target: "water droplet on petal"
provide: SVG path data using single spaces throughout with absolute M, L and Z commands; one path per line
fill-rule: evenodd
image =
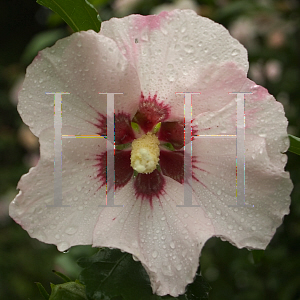
M 281 161 L 284 163 L 288 162 L 287 161 L 287 157 L 288 156 L 284 155 L 281 157 Z
M 139 260 L 136 256 L 132 255 L 133 260 L 135 261 L 139 261 Z
M 69 243 L 66 242 L 62 242 L 57 245 L 57 249 L 61 252 L 62 252 L 66 253 L 64 252 L 70 248 L 70 247 Z
M 240 50 L 238 49 L 234 49 L 231 54 L 233 56 L 238 56 L 236 55 L 240 54 Z
M 175 243 L 173 241 L 170 243 L 170 247 L 173 249 L 175 249 Z
M 179 272 L 182 268 L 182 265 L 177 265 L 176 268 Z
M 80 192 L 82 188 L 81 186 L 77 186 L 76 188 L 78 192 Z
M 76 233 L 78 229 L 75 227 L 70 227 L 66 229 L 65 232 L 66 233 L 70 235 L 72 235 Z
M 152 257 L 155 258 L 157 258 L 158 254 L 158 252 L 154 250 L 152 253 Z
M 193 53 L 194 51 L 194 46 L 192 45 L 185 45 L 184 50 L 188 53 Z

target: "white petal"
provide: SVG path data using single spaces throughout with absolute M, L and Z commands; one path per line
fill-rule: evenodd
M 245 187 L 245 203 L 255 207 L 240 207 L 236 206 L 237 201 L 236 196 L 236 164 L 235 160 L 236 150 L 236 143 L 234 139 L 216 138 L 212 139 L 210 138 L 193 141 L 193 153 L 199 157 L 199 161 L 196 165 L 199 169 L 194 168 L 194 173 L 199 182 L 194 181 L 193 187 L 201 204 L 210 217 L 215 229 L 215 234 L 223 238 L 240 247 L 264 249 L 267 245 L 274 234 L 277 227 L 281 224 L 283 216 L 289 212 L 290 198 L 289 196 L 292 188 L 292 184 L 288 174 L 283 169 L 273 165 L 268 157 L 264 138 L 254 136 L 250 141 L 246 136 L 245 146 L 246 151 L 245 174 L 246 172 Z M 254 158 L 251 157 L 255 154 Z
M 171 12 L 163 12 L 157 16 L 153 15 L 149 16 L 133 15 L 120 19 L 113 18 L 107 22 L 103 22 L 100 34 L 113 38 L 122 52 L 135 66 L 139 75 L 142 90 L 144 95 L 158 93 L 159 99 L 169 103 L 173 106 L 175 101 L 180 105 L 180 109 L 174 108 L 173 113 L 182 113 L 183 100 L 179 100 L 174 92 L 201 92 L 201 87 L 199 79 L 204 77 L 211 64 L 221 64 L 227 62 L 232 62 L 239 66 L 246 73 L 248 69 L 247 51 L 238 41 L 231 37 L 226 29 L 222 26 L 206 18 L 198 16 L 193 10 L 175 10 Z
M 62 143 L 63 147 L 62 156 L 62 189 L 63 205 L 69 205 L 69 207 L 46 207 L 54 204 L 54 150 L 53 143 L 54 129 L 47 129 L 42 132 L 40 137 L 41 149 L 41 157 L 37 166 L 30 169 L 29 174 L 23 175 L 17 187 L 21 190 L 10 206 L 10 216 L 26 230 L 29 232 L 30 236 L 46 243 L 57 244 L 58 250 L 63 251 L 74 245 L 92 244 L 92 234 L 99 215 L 100 205 L 105 204 L 106 191 L 104 186 L 100 188 L 101 184 L 97 176 L 97 161 L 95 155 L 105 151 L 106 147 L 106 140 L 97 138 L 63 139 Z M 70 134 L 74 133 L 74 128 L 65 128 Z
M 236 92 L 253 92 L 253 95 L 245 95 L 245 203 L 255 207 L 237 207 L 236 202 L 236 139 L 223 137 L 208 137 L 196 138 L 193 142 L 193 156 L 197 157 L 198 162 L 193 170 L 199 182 L 194 181 L 194 188 L 200 202 L 211 217 L 217 236 L 221 236 L 239 247 L 258 248 L 265 248 L 274 234 L 277 227 L 281 224 L 283 216 L 289 212 L 290 196 L 292 184 L 288 173 L 283 170 L 286 163 L 286 155 L 281 153 L 288 149 L 287 124 L 282 105 L 278 102 L 264 89 L 248 79 L 240 80 L 236 77 L 240 88 L 236 87 Z M 235 134 L 236 118 L 236 103 L 234 98 L 219 111 L 203 113 L 196 118 L 195 123 L 198 135 L 210 135 Z
M 136 199 L 134 196 L 134 190 L 131 184 L 126 185 L 123 189 L 116 193 L 116 204 L 122 204 L 125 208 L 105 208 L 101 214 L 99 220 L 95 229 L 93 245 L 99 247 L 103 246 L 119 248 L 131 253 L 140 260 L 149 274 L 153 291 L 160 295 L 170 294 L 173 296 L 184 293 L 186 285 L 192 282 L 198 266 L 200 252 L 205 242 L 210 236 L 214 235 L 214 231 L 211 221 L 205 216 L 202 208 L 194 208 L 177 207 L 177 205 L 183 205 L 183 190 L 182 185 L 168 177 L 164 177 L 166 181 L 165 190 L 166 193 L 158 199 L 153 199 L 153 209 L 146 200 Z
M 115 95 L 115 110 L 130 113 L 132 117 L 136 111 L 141 91 L 136 73 L 119 51 L 114 41 L 90 30 L 86 32 L 80 32 L 58 41 L 53 47 L 42 50 L 28 68 L 22 91 L 19 96 L 18 110 L 25 123 L 29 125 L 34 134 L 38 135 L 44 128 L 53 127 L 54 121 L 54 95 L 44 95 L 50 92 L 69 92 L 70 95 L 62 95 L 62 108 L 63 126 L 75 126 L 84 131 L 75 134 L 91 134 L 95 133 L 95 127 L 87 121 L 93 121 L 98 117 L 98 113 L 106 114 L 106 95 L 101 95 L 97 93 L 125 93 L 121 95 Z

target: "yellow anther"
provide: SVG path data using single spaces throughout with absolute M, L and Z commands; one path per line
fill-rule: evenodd
M 145 173 L 145 174 L 153 172 L 155 170 L 159 160 L 159 156 L 160 152 L 159 147 L 159 141 L 157 137 L 152 133 L 148 132 L 148 133 L 137 139 L 132 142 L 131 161 L 131 167 L 139 173 Z

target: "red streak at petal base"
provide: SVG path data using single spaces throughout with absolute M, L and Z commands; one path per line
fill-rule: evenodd
M 149 174 L 145 174 L 139 173 L 136 178 L 134 182 L 134 186 L 135 192 L 136 197 L 139 198 L 139 197 L 143 200 L 148 200 L 151 207 L 152 209 L 153 207 L 153 198 L 155 197 L 159 198 L 163 193 L 164 192 L 165 180 L 161 173 L 157 170 L 154 170 L 153 172 Z
M 131 178 L 133 174 L 133 170 L 131 166 L 130 165 L 130 161 L 131 151 L 119 150 L 115 150 L 115 190 L 116 190 L 124 186 L 128 183 Z M 98 155 L 97 156 L 98 163 L 96 165 L 97 169 L 98 167 L 97 177 L 101 184 L 99 188 L 103 187 L 106 183 L 106 172 L 107 156 L 107 152 L 105 151 Z
M 160 153 L 160 167 L 163 174 L 164 175 L 169 177 L 173 179 L 182 184 L 184 183 L 184 151 L 173 151 L 161 150 Z M 197 156 L 193 156 L 192 159 L 192 167 L 193 169 L 197 169 L 203 172 L 207 173 L 209 172 L 205 170 L 196 165 L 200 163 Z M 196 176 L 194 171 L 192 171 L 192 178 L 198 182 L 205 187 L 206 187 Z
M 184 146 L 184 126 L 183 122 L 162 122 L 161 125 L 160 129 L 158 133 L 158 138 L 159 140 L 171 143 L 176 150 L 178 150 Z
M 150 95 L 146 99 L 143 94 L 142 92 L 141 95 L 138 111 L 132 120 L 137 123 L 143 130 L 146 133 L 152 130 L 152 129 L 157 123 L 162 122 L 168 118 L 170 114 L 170 108 L 167 104 L 159 103 L 157 99 L 157 94 L 152 97 Z
M 115 141 L 116 145 L 130 143 L 135 139 L 135 135 L 133 130 L 131 126 L 131 122 L 130 115 L 126 113 L 122 112 L 115 115 Z M 98 129 L 97 134 L 102 135 L 107 135 L 107 121 L 106 116 L 98 112 L 98 116 L 95 123 L 91 123 Z
M 160 162 L 159 160 L 161 170 L 164 175 L 169 177 L 177 181 L 182 184 L 183 182 L 184 184 L 184 152 L 182 151 L 167 151 L 161 150 L 160 153 Z
M 130 115 L 122 112 L 115 115 L 115 141 L 116 145 L 130 143 L 135 139 L 135 135 L 133 130 L 131 126 L 131 122 Z
M 121 150 L 116 150 L 115 153 L 115 183 L 116 189 L 125 186 L 129 181 L 132 177 L 133 173 L 133 170 L 130 164 L 131 164 L 131 160 L 130 159 L 131 155 L 131 151 Z

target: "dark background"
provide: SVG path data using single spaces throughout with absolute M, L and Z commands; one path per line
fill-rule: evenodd
M 21 176 L 37 163 L 39 153 L 37 140 L 23 123 L 16 110 L 17 94 L 23 79 L 26 67 L 40 50 L 47 46 L 53 45 L 57 39 L 68 35 L 72 32 L 58 16 L 31 0 L 0 0 L 0 26 L 1 30 L 0 49 L 0 299 L 17 300 L 29 299 L 34 300 L 42 299 L 34 282 L 40 282 L 50 291 L 49 282 L 60 283 L 50 270 L 55 269 L 64 273 L 75 279 L 81 269 L 75 264 L 78 257 L 92 254 L 95 250 L 90 247 L 76 246 L 67 253 L 59 253 L 54 245 L 47 245 L 29 237 L 27 233 L 8 216 L 8 205 L 17 193 L 16 186 Z M 119 6 L 112 1 L 102 0 L 89 1 L 95 4 L 102 19 L 106 20 L 114 16 L 124 16 L 132 13 L 149 14 L 157 11 L 159 5 L 166 4 L 179 7 L 184 1 L 194 7 L 198 13 L 224 25 L 248 50 L 250 64 L 249 77 L 257 83 L 265 87 L 284 105 L 289 124 L 288 132 L 300 137 L 300 6 L 297 0 L 271 0 L 259 1 L 237 0 L 177 1 L 177 4 L 172 1 L 137 1 L 129 6 L 129 1 L 119 1 Z M 210 239 L 206 244 L 201 255 L 202 273 L 212 287 L 210 300 L 262 300 L 266 299 L 293 300 L 300 299 L 300 157 L 288 152 L 289 159 L 286 169 L 289 171 L 295 187 L 292 194 L 291 213 L 284 220 L 259 262 L 255 262 L 252 253 L 246 249 L 239 250 L 227 242 L 223 242 L 216 238 Z

